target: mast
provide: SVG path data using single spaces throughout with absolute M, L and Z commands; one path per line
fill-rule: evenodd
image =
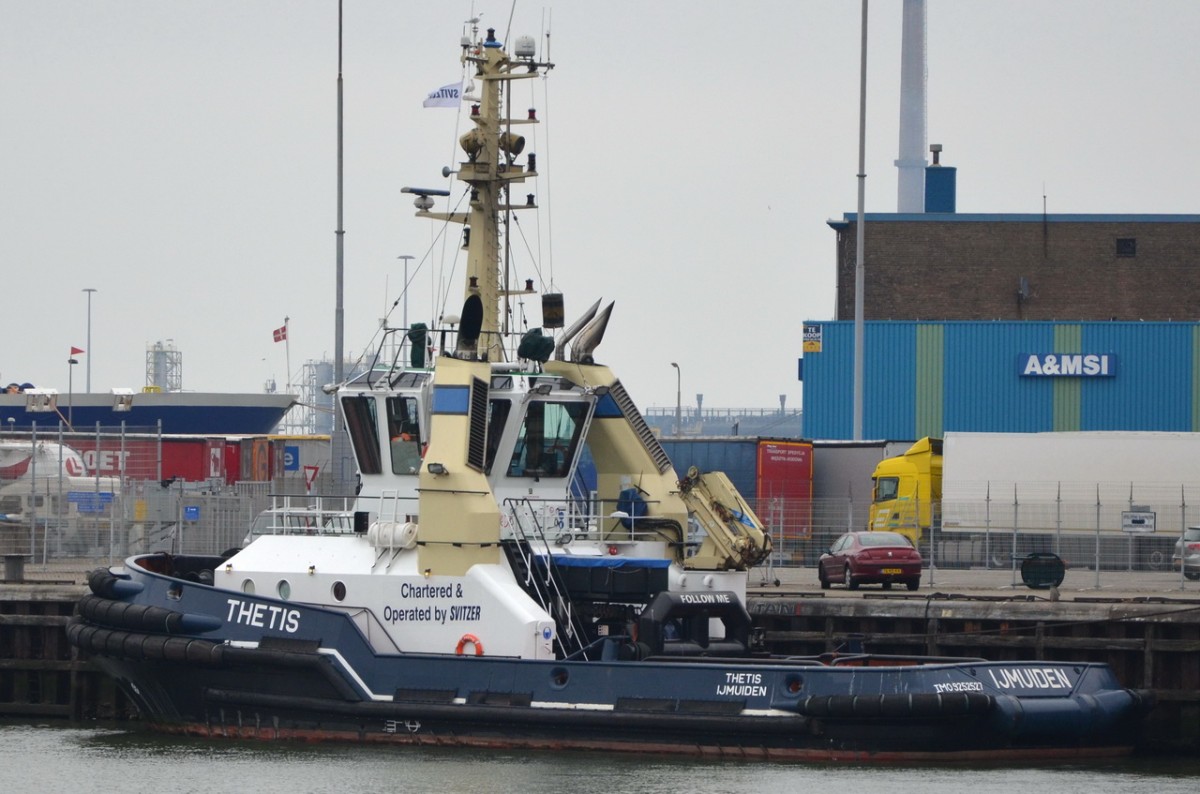
M 334 382 L 339 384 L 344 380 L 344 306 L 343 302 L 344 260 L 343 197 L 343 98 L 342 43 L 343 26 L 342 17 L 342 2 L 339 0 L 338 7 L 337 127 L 337 144 L 336 228 L 335 232 L 336 244 L 336 280 L 334 375 Z
M 469 184 L 471 192 L 468 212 L 442 213 L 419 210 L 417 216 L 463 223 L 467 264 L 464 300 L 477 296 L 482 303 L 483 315 L 477 355 L 492 361 L 503 359 L 501 300 L 509 294 L 532 291 L 532 285 L 514 292 L 502 279 L 500 212 L 537 207 L 532 195 L 514 205 L 510 196 L 511 186 L 536 175 L 536 155 L 529 153 L 524 166 L 514 161 L 524 151 L 525 137 L 512 132 L 513 126 L 537 123 L 536 113 L 531 109 L 526 119 L 507 118 L 502 103 L 505 90 L 511 92 L 511 81 L 536 77 L 554 65 L 534 61 L 535 43 L 533 37 L 518 37 L 512 59 L 496 38 L 494 29 L 488 29 L 484 41 L 473 43 L 464 40 L 463 63 L 475 66 L 475 78 L 481 85 L 479 102 L 471 107 L 470 118 L 475 128 L 460 137 L 459 144 L 468 159 L 458 168 L 457 179 Z M 436 193 L 408 187 L 409 192 L 432 194 Z
M 468 226 L 469 231 L 467 270 L 468 280 L 463 299 L 477 293 L 484 305 L 484 320 L 481 333 L 487 347 L 496 340 L 500 318 L 499 294 L 500 290 L 499 258 L 500 252 L 499 223 L 499 207 L 504 184 L 500 177 L 502 165 L 499 160 L 501 146 L 499 142 L 501 75 L 508 59 L 494 37 L 494 31 L 489 29 L 480 56 L 464 55 L 464 60 L 476 62 L 482 85 L 480 104 L 471 108 L 471 119 L 476 127 L 460 138 L 460 145 L 468 157 L 468 162 L 460 166 L 459 179 L 468 182 L 472 190 Z M 519 147 L 523 148 L 523 138 L 519 138 Z M 515 142 L 510 137 L 509 150 Z

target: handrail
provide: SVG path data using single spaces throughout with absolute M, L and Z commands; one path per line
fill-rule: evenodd
M 587 659 L 586 654 L 594 648 L 602 645 L 610 641 L 632 641 L 631 635 L 607 635 L 601 636 L 570 654 L 564 657 L 564 661 L 570 661 L 579 658 Z
M 571 656 L 584 650 L 582 641 L 586 634 L 583 624 L 577 621 L 572 602 L 560 586 L 551 548 L 529 499 L 523 497 L 518 499 L 505 499 L 504 504 L 512 520 L 516 537 L 520 541 L 516 546 L 526 570 L 526 581 L 532 585 L 543 607 L 559 622 L 556 612 L 561 615 L 569 636 L 578 646 Z M 540 582 L 535 573 L 536 557 L 533 544 L 522 520 L 522 512 L 527 514 L 534 523 L 533 537 L 541 544 L 546 562 L 546 579 Z M 560 642 L 567 651 L 562 632 L 559 632 Z M 552 608 L 552 601 L 557 610 Z
M 586 537 L 599 541 L 656 541 L 678 546 L 680 541 L 677 522 L 669 522 L 674 532 L 664 531 L 668 523 L 659 517 L 651 515 L 632 517 L 604 509 L 606 504 L 616 507 L 617 499 L 600 499 L 594 500 L 572 493 L 563 497 L 555 498 L 529 496 L 505 498 L 504 503 L 525 504 L 532 516 L 549 513 L 549 509 L 562 511 L 563 531 L 572 533 L 575 539 Z M 634 528 L 626 528 L 620 522 L 630 520 Z M 538 528 L 543 540 L 549 541 L 543 530 Z M 647 505 L 657 505 L 658 501 L 648 500 Z

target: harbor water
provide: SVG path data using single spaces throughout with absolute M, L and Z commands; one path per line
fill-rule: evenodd
M 865 766 L 854 764 L 808 764 L 588 753 L 488 751 L 436 748 L 392 748 L 329 744 L 266 743 L 165 737 L 125 727 L 73 726 L 0 721 L 0 789 L 13 792 L 86 792 L 108 790 L 134 793 L 242 792 L 300 794 L 311 792 L 385 792 L 400 794 L 423 792 L 521 792 L 525 794 L 600 791 L 610 794 L 683 794 L 690 791 L 730 794 L 831 790 L 901 794 L 1049 792 L 1056 794 L 1152 794 L 1194 791 L 1200 762 L 1190 759 L 1143 758 L 1050 765 L 959 766 L 942 764 L 917 766 Z

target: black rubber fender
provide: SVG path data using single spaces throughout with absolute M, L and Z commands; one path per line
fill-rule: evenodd
M 139 631 L 156 632 L 171 634 L 184 633 L 185 615 L 157 606 L 137 604 L 91 595 L 85 595 L 78 601 L 76 609 L 77 613 L 90 622 L 102 625 Z
M 82 617 L 76 616 L 66 627 L 68 643 L 90 653 L 134 660 L 158 660 L 181 661 L 209 665 L 222 665 L 224 657 L 225 646 L 206 640 L 122 630 L 89 624 Z
M 80 623 L 75 626 L 68 626 L 68 640 L 81 649 L 93 653 L 104 653 L 108 647 L 108 643 L 114 632 L 110 629 Z
M 220 663 L 222 647 L 205 640 L 191 640 L 186 649 L 185 655 L 188 662 L 209 665 Z
M 996 701 L 989 695 L 978 693 L 926 693 L 906 694 L 809 696 L 800 702 L 798 709 L 801 714 L 830 720 L 851 719 L 923 719 L 957 717 L 985 714 L 993 710 Z
M 94 594 L 107 598 L 111 598 L 115 596 L 115 590 L 113 586 L 117 577 L 106 568 L 97 568 L 88 573 L 87 581 L 89 588 Z
M 176 662 L 214 667 L 235 667 L 306 668 L 318 671 L 345 702 L 358 701 L 362 696 L 331 663 L 329 658 L 316 652 L 301 652 L 282 650 L 239 648 L 203 639 L 117 629 L 91 624 L 82 615 L 74 615 L 66 626 L 66 633 L 69 644 L 92 654 L 125 659 Z
M 187 648 L 190 640 L 177 637 L 170 637 L 164 642 L 163 649 L 163 658 L 168 661 L 181 662 L 187 661 Z
M 133 595 L 142 591 L 143 585 L 139 582 L 135 582 L 127 578 L 119 577 L 106 568 L 99 568 L 91 571 L 87 577 L 89 588 L 95 594 L 104 598 L 114 599 L 123 596 Z
M 940 713 L 948 715 L 955 715 L 962 716 L 986 713 L 993 708 L 994 702 L 991 696 L 982 693 L 962 692 L 942 693 L 935 696 L 941 700 Z
M 91 650 L 88 640 L 91 632 L 94 631 L 94 627 L 84 624 L 77 616 L 71 620 L 66 627 L 66 633 L 69 644 L 82 650 Z
M 109 655 L 117 656 L 123 654 L 123 646 L 127 633 L 119 631 L 108 631 L 105 637 L 102 652 Z
M 128 614 L 132 605 L 125 602 L 105 599 L 98 599 L 99 603 L 96 609 L 97 622 L 105 625 L 117 627 L 127 627 L 129 619 Z
M 127 659 L 138 660 L 142 660 L 146 658 L 145 653 L 143 648 L 145 639 L 144 635 L 130 634 L 126 634 L 122 647 L 122 656 Z
M 880 716 L 887 718 L 905 718 L 913 715 L 913 695 L 909 694 L 888 696 L 883 698 L 880 705 Z

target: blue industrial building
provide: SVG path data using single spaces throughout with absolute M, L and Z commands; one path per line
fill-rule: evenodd
M 904 321 L 868 321 L 864 323 L 863 438 L 914 439 L 957 431 L 1026 432 L 1080 430 L 1200 431 L 1200 322 Z M 803 435 L 812 439 L 851 439 L 853 431 L 854 321 L 807 321 L 804 327 L 803 385 L 804 389 Z

